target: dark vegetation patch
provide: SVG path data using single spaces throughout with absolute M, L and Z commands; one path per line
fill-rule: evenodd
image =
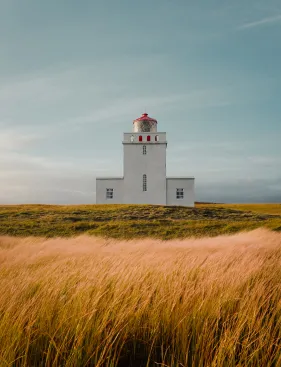
M 274 208 L 274 214 L 268 214 L 272 211 L 269 204 L 260 207 L 236 205 L 207 204 L 199 205 L 194 208 L 144 205 L 92 205 L 70 206 L 30 205 L 0 206 L 0 234 L 4 235 L 27 236 L 45 236 L 50 237 L 79 235 L 85 233 L 106 237 L 120 238 L 151 237 L 166 239 L 190 237 L 213 236 L 221 234 L 229 234 L 244 230 L 249 230 L 263 226 L 275 230 L 281 230 L 281 213 Z

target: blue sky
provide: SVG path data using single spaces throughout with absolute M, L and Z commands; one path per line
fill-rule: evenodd
M 281 202 L 281 71 L 281 0 L 239 0 L 228 2 L 220 0 L 145 0 L 141 1 L 117 0 L 98 1 L 92 0 L 0 0 L 0 203 L 95 203 L 95 176 L 122 175 L 122 133 L 131 131 L 132 121 L 146 111 L 153 117 L 157 118 L 159 131 L 166 131 L 168 138 L 167 163 L 168 175 L 195 176 L 197 200 L 236 202 Z

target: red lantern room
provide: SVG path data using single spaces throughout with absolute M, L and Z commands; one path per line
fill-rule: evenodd
M 157 132 L 157 120 L 153 118 L 149 117 L 147 113 L 143 113 L 142 116 L 133 121 L 133 132 Z

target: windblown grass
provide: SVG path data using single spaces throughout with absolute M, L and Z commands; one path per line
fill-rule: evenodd
M 162 242 L 157 240 L 117 241 L 84 236 L 68 239 L 50 239 L 1 237 L 0 242 L 0 366 L 95 366 L 99 367 L 178 366 L 190 367 L 261 366 L 281 366 L 281 235 L 264 230 L 257 230 L 252 232 L 225 237 L 191 240 Z

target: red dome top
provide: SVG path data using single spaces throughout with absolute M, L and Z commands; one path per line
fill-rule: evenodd
M 143 113 L 142 116 L 134 120 L 135 121 L 149 121 L 157 123 L 157 120 L 150 117 L 149 117 L 147 113 Z

